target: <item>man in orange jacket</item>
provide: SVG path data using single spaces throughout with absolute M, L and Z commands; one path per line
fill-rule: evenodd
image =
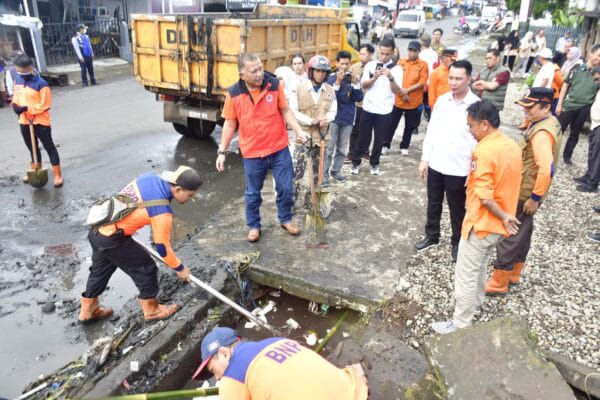
M 41 141 L 50 159 L 54 175 L 54 187 L 61 187 L 63 183 L 59 155 L 52 139 L 50 117 L 49 112 L 52 102 L 50 89 L 46 81 L 34 70 L 32 59 L 26 55 L 20 55 L 15 61 L 15 66 L 17 77 L 14 83 L 14 92 L 12 100 L 12 108 L 19 117 L 19 122 L 22 135 L 31 155 L 31 170 L 41 169 L 41 153 L 37 145 L 37 157 L 39 165 L 35 165 L 33 156 L 29 125 L 33 125 L 36 138 Z M 29 183 L 26 175 L 22 182 Z
M 441 63 L 434 71 L 431 75 L 428 90 L 428 97 L 430 108 L 433 109 L 438 97 L 450 91 L 450 87 L 448 82 L 449 70 L 450 66 L 457 60 L 458 53 L 456 49 L 449 49 L 449 48 L 442 51 Z

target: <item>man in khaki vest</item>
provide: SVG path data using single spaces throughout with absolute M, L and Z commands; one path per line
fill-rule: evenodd
M 294 155 L 295 168 L 294 173 L 294 202 L 298 200 L 307 163 L 309 152 L 312 159 L 312 165 L 315 184 L 317 183 L 321 139 L 324 138 L 326 147 L 329 139 L 328 131 L 330 122 L 334 121 L 337 111 L 337 102 L 334 88 L 325 82 L 331 69 L 329 61 L 326 56 L 316 55 L 311 58 L 307 64 L 308 80 L 298 85 L 295 97 L 291 96 L 289 105 L 302 129 L 310 134 L 310 139 L 304 143 L 297 142 Z
M 530 248 L 533 229 L 533 217 L 541 202 L 545 198 L 555 172 L 562 138 L 562 134 L 560 124 L 557 118 L 553 116 L 551 110 L 554 93 L 552 89 L 543 87 L 536 87 L 527 91 L 524 97 L 516 102 L 524 108 L 525 115 L 531 123 L 520 143 L 522 150 L 522 158 L 523 164 L 518 206 L 516 216 L 521 223 L 517 234 L 504 239 L 497 246 L 497 259 L 493 262 L 494 270 L 492 277 L 486 282 L 486 294 L 505 294 L 509 292 L 508 283 L 519 283 L 522 269 Z

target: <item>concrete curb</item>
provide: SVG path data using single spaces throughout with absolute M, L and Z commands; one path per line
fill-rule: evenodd
M 122 384 L 124 380 L 131 382 L 143 377 L 145 371 L 153 367 L 156 359 L 160 361 L 161 355 L 173 351 L 177 352 L 178 341 L 189 340 L 193 342 L 181 347 L 185 350 L 181 351 L 180 359 L 191 359 L 196 353 L 202 338 L 209 329 L 216 323 L 205 319 L 208 311 L 216 302 L 215 298 L 211 298 L 186 307 L 178 312 L 185 312 L 187 318 L 176 320 L 169 320 L 166 327 L 147 343 L 131 352 L 124 358 L 104 377 L 97 381 L 91 389 L 83 388 L 80 393 L 75 394 L 79 397 L 92 398 L 100 398 L 120 393 L 123 388 Z M 224 289 L 227 278 L 227 272 L 218 269 L 210 283 L 212 287 L 220 291 Z M 130 368 L 130 361 L 139 361 L 139 372 L 132 372 Z M 174 382 L 174 386 L 180 386 L 185 382 Z M 163 382 L 158 380 L 152 383 L 158 386 Z M 196 325 L 197 320 L 202 322 Z M 197 338 L 194 342 L 192 338 Z

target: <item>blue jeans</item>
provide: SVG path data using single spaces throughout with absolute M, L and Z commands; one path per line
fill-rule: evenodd
M 345 125 L 332 122 L 330 125 L 330 136 L 331 138 L 327 147 L 325 162 L 325 181 L 327 181 L 329 177 L 329 170 L 332 176 L 340 174 L 345 159 L 348 153 L 350 137 L 353 127 L 352 125 Z
M 288 147 L 263 158 L 243 158 L 244 170 L 246 180 L 245 203 L 245 209 L 247 225 L 250 229 L 261 229 L 260 207 L 262 203 L 261 192 L 268 170 L 271 169 L 275 184 L 277 196 L 276 201 L 279 222 L 282 224 L 290 222 L 292 218 L 293 196 L 293 182 L 294 172 L 292 160 Z

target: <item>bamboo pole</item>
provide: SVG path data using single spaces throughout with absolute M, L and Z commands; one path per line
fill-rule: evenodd
M 218 387 L 211 387 L 207 388 L 186 389 L 171 391 L 151 393 L 145 393 L 129 395 L 107 397 L 102 400 L 165 400 L 189 398 L 200 397 L 205 397 L 214 395 L 218 395 L 219 391 Z
M 349 309 L 346 309 L 346 310 L 341 316 L 336 323 L 330 330 L 328 333 L 318 345 L 315 349 L 315 352 L 319 353 L 325 346 L 328 342 L 334 335 L 337 331 L 338 329 L 349 313 Z

